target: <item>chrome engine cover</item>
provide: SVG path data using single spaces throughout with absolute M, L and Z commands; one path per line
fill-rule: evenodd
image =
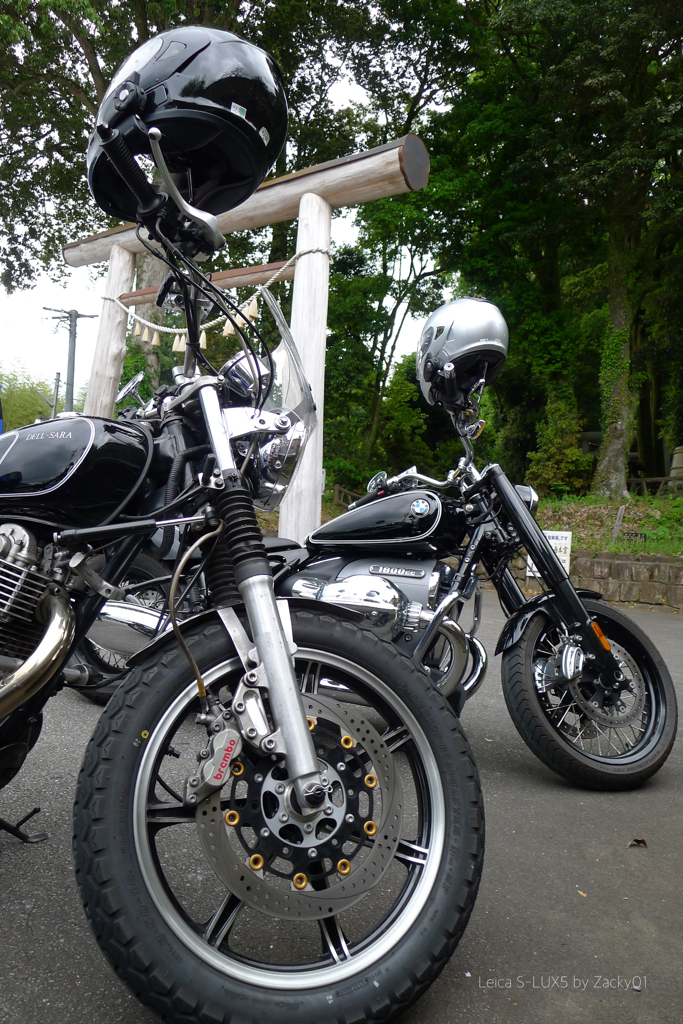
M 345 579 L 350 576 L 367 575 L 384 578 L 394 583 L 410 602 L 418 602 L 424 609 L 434 609 L 437 591 L 440 580 L 440 574 L 437 568 L 437 559 L 419 560 L 390 555 L 371 558 L 366 557 L 347 563 L 339 574 L 338 579 Z
M 10 658 L 26 659 L 33 653 L 45 631 L 45 623 L 39 620 L 36 613 L 38 604 L 52 581 L 37 569 L 36 541 L 32 534 L 19 524 L 5 523 L 0 526 L 0 654 Z

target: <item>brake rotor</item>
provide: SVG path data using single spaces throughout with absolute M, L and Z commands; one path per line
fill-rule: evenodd
M 602 706 L 596 700 L 594 695 L 588 696 L 582 690 L 586 684 L 580 678 L 569 681 L 567 685 L 569 692 L 583 714 L 598 724 L 617 728 L 631 725 L 642 717 L 645 701 L 645 690 L 642 678 L 629 654 L 611 641 L 612 650 L 619 660 L 620 668 L 626 679 L 626 686 L 615 702 Z M 633 698 L 631 703 L 625 702 Z
M 391 864 L 402 833 L 402 787 L 394 770 L 393 759 L 378 732 L 356 708 L 325 697 L 305 695 L 303 699 L 319 761 L 326 801 L 314 815 L 304 815 L 296 800 L 282 756 L 263 757 L 244 749 L 226 786 L 197 805 L 196 820 L 203 851 L 221 881 L 246 905 L 275 917 L 287 919 L 317 920 L 346 910 L 378 883 Z

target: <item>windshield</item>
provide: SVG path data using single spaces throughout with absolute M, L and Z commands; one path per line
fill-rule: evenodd
M 267 289 L 263 289 L 262 294 L 274 317 L 281 335 L 281 342 L 272 353 L 274 369 L 274 377 L 270 393 L 264 407 L 268 411 L 290 410 L 304 423 L 307 438 L 315 427 L 316 421 L 315 405 L 297 348 L 286 321 L 278 303 Z

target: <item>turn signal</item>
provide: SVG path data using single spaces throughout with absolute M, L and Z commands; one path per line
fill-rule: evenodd
M 596 622 L 592 622 L 591 625 L 593 630 L 599 639 L 601 644 L 606 651 L 611 651 L 611 646 L 604 633 L 600 627 Z

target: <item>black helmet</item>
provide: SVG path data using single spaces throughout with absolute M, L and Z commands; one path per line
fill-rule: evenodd
M 234 207 L 249 197 L 264 179 L 285 144 L 288 114 L 282 75 L 272 58 L 258 47 L 229 32 L 204 27 L 178 27 L 150 39 L 132 53 L 115 74 L 98 112 L 98 121 L 118 130 L 133 154 L 151 154 L 146 130 L 155 125 L 162 131 L 161 148 L 183 198 L 197 208 L 216 215 Z M 88 182 L 95 200 L 106 213 L 125 220 L 135 220 L 138 202 L 103 152 L 98 134 L 94 132 L 89 141 L 87 155 Z

